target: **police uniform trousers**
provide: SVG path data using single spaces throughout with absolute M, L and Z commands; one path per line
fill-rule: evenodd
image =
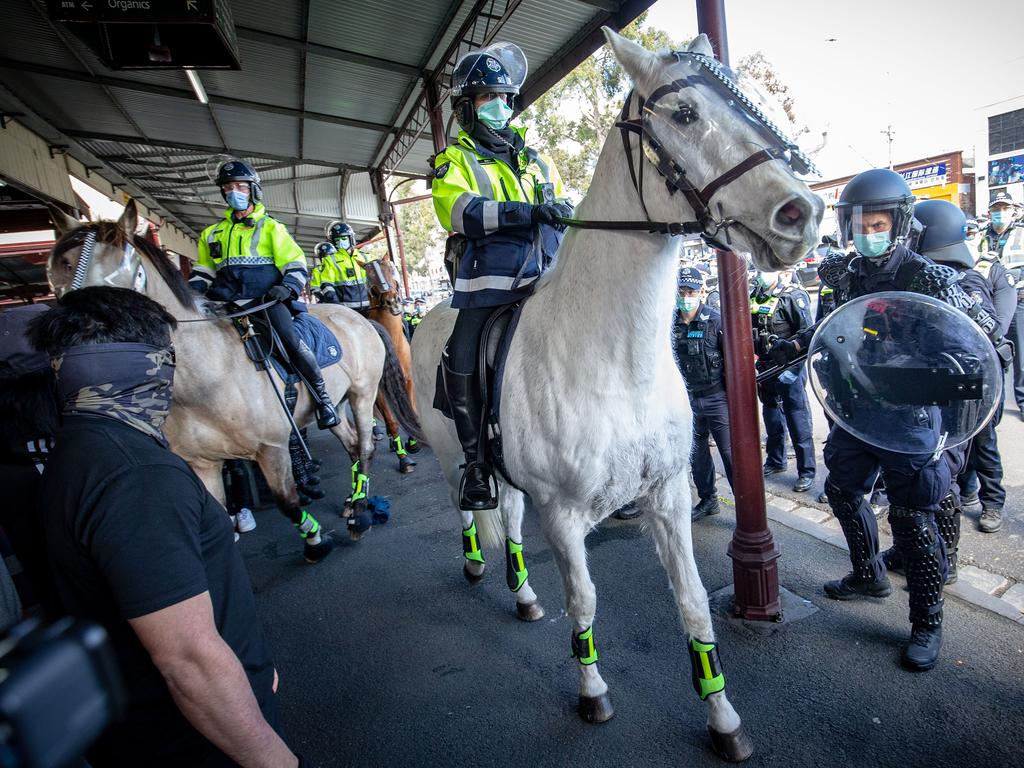
M 1014 316 L 1007 333 L 1007 338 L 1013 343 L 1014 347 L 1012 366 L 1013 374 L 1013 388 L 1014 400 L 1020 409 L 1024 411 L 1024 303 L 1018 303 Z
M 726 475 L 731 486 L 733 477 L 729 423 L 726 393 L 720 383 L 709 390 L 707 394 L 696 395 L 691 393 L 689 398 L 694 416 L 694 429 L 691 456 L 691 472 L 700 501 L 717 496 L 715 468 L 710 449 L 709 439 L 712 434 L 720 454 Z
M 998 445 L 996 428 L 1001 421 L 1004 403 L 1000 402 L 993 417 L 972 440 L 965 468 L 958 478 L 961 495 L 978 495 L 983 509 L 1002 509 L 1005 503 L 1006 493 L 1003 483 L 1003 469 Z
M 790 383 L 784 383 L 777 377 L 759 385 L 758 393 L 762 403 L 762 413 L 767 434 L 765 467 L 784 468 L 787 464 L 785 442 L 787 427 L 794 447 L 799 477 L 814 477 L 816 473 L 811 417 L 806 394 L 806 371 L 801 367 L 796 378 Z
M 883 450 L 867 444 L 836 425 L 830 432 L 824 451 L 824 459 L 829 472 L 825 486 L 830 505 L 840 524 L 849 547 L 854 576 L 866 580 L 878 580 L 885 576 L 885 567 L 880 556 L 877 522 L 867 500 L 877 476 L 881 472 L 890 501 L 889 514 L 896 549 L 905 565 L 910 595 L 910 619 L 913 624 L 937 627 L 942 623 L 942 586 L 949 571 L 946 550 L 936 523 L 936 514 L 940 512 L 940 503 L 949 495 L 953 473 L 963 462 L 963 454 L 935 458 L 933 454 L 902 454 Z

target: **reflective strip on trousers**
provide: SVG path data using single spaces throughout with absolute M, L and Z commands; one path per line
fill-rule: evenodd
M 511 291 L 517 280 L 517 277 L 495 276 L 485 276 L 469 279 L 457 278 L 454 288 L 459 292 L 470 292 L 486 290 L 498 290 Z M 537 276 L 520 278 L 516 289 L 524 287 L 536 280 Z

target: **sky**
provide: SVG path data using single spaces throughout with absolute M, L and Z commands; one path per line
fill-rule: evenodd
M 985 124 L 977 109 L 1024 93 L 1024 3 L 1019 0 L 856 0 L 725 0 L 730 58 L 733 66 L 748 54 L 761 51 L 791 91 L 798 121 L 811 130 L 799 140 L 805 149 L 818 146 L 823 131 L 829 132 L 825 146 L 814 158 L 826 180 L 889 164 L 888 140 L 882 132 L 893 126 L 892 160 L 896 164 L 961 149 L 973 157 L 977 133 Z M 698 33 L 694 0 L 658 0 L 649 13 L 648 24 L 666 30 L 675 39 L 686 40 Z

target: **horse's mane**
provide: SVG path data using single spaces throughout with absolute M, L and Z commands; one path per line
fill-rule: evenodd
M 184 308 L 195 309 L 195 299 L 182 274 L 172 263 L 167 253 L 149 239 L 136 235 L 132 235 L 132 246 L 143 253 L 166 283 L 175 297 Z M 118 222 L 100 221 L 87 224 L 64 235 L 55 245 L 52 255 L 56 257 L 73 248 L 82 246 L 86 233 L 95 232 L 97 241 L 118 248 L 123 248 L 126 243 L 126 234 Z

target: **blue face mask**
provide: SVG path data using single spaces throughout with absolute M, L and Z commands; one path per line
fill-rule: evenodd
M 853 240 L 856 251 L 863 256 L 869 258 L 878 258 L 888 251 L 892 243 L 891 239 L 888 232 L 879 232 L 881 233 L 859 234 L 853 234 Z
M 225 197 L 227 203 L 233 210 L 240 211 L 245 211 L 249 206 L 249 196 L 247 193 L 236 191 L 231 191 L 226 194 Z
M 508 105 L 503 98 L 497 97 L 477 108 L 477 116 L 480 121 L 492 129 L 497 130 L 501 130 L 507 126 L 513 114 L 513 110 Z
M 1010 211 L 1004 210 L 991 211 L 991 221 L 993 225 L 1001 227 L 1007 225 L 1012 222 L 1012 217 Z

